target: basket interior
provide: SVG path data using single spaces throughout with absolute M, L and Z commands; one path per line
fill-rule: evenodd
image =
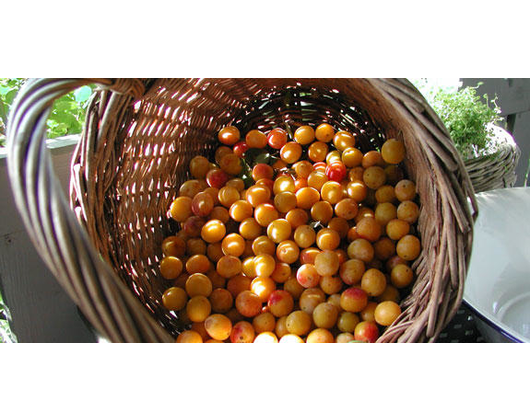
M 172 284 L 159 275 L 158 264 L 162 256 L 161 243 L 164 238 L 176 232 L 177 226 L 167 215 L 169 205 L 176 196 L 181 183 L 188 178 L 187 171 L 189 159 L 198 154 L 211 157 L 216 147 L 218 129 L 228 124 L 236 125 L 243 134 L 254 128 L 266 131 L 279 126 L 292 133 L 301 125 L 328 122 L 337 129 L 350 131 L 357 135 L 357 145 L 363 152 L 379 148 L 388 137 L 400 137 L 409 149 L 403 168 L 409 178 L 420 183 L 417 190 L 433 188 L 429 181 L 416 180 L 415 166 L 410 162 L 422 159 L 418 147 L 413 147 L 408 122 L 400 117 L 379 93 L 369 88 L 366 81 L 359 79 L 329 80 L 319 79 L 285 80 L 265 79 L 256 81 L 242 79 L 208 80 L 157 79 L 153 81 L 143 97 L 126 102 L 122 107 L 106 117 L 115 119 L 117 134 L 106 139 L 99 149 L 112 151 L 111 156 L 95 155 L 96 165 L 100 165 L 102 220 L 94 220 L 95 244 L 102 256 L 114 267 L 118 274 L 161 324 L 174 335 L 183 327 L 177 318 L 160 305 L 162 293 Z

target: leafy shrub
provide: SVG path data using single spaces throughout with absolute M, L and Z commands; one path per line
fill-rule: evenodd
M 409 79 L 423 95 L 446 126 L 458 150 L 464 159 L 487 155 L 493 155 L 497 144 L 493 135 L 492 127 L 501 121 L 500 110 L 496 103 L 496 99 L 490 100 L 487 95 L 479 96 L 476 90 L 480 84 L 476 88 L 472 87 L 461 88 L 461 82 L 457 83 L 439 84 L 428 78 Z
M 441 90 L 435 94 L 432 106 L 444 123 L 461 155 L 467 159 L 489 154 L 494 146 L 493 131 L 492 126 L 501 121 L 500 110 L 494 100 L 489 101 L 487 95 L 483 96 L 484 102 L 473 87 L 466 87 L 454 93 Z
M 56 100 L 53 107 L 47 122 L 48 130 L 47 137 L 51 139 L 67 135 L 78 134 L 82 131 L 85 115 L 86 106 L 93 90 L 93 86 L 84 86 Z M 9 115 L 9 110 L 18 92 L 27 79 L 21 78 L 0 78 L 0 146 L 5 146 L 7 119 Z

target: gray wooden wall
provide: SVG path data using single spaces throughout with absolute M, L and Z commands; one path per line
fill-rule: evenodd
M 6 305 L 10 311 L 12 319 L 9 326 L 19 342 L 56 342 L 60 343 L 79 342 L 95 342 L 96 338 L 82 318 L 75 305 L 59 285 L 36 251 L 31 241 L 15 206 L 8 178 L 5 155 L 0 157 L 0 195 L 1 199 L 0 212 L 0 289 Z M 56 173 L 66 190 L 69 177 L 69 166 L 74 144 L 66 142 L 51 150 Z
M 530 152 L 530 78 L 462 78 L 463 86 L 470 86 L 475 87 L 482 83 L 476 91 L 481 95 L 487 94 L 490 99 L 497 97 L 497 103 L 501 109 L 501 113 L 505 120 L 505 128 L 510 132 L 521 151 L 521 156 L 516 170 L 517 178 L 516 186 L 525 186 L 525 178 L 529 168 Z

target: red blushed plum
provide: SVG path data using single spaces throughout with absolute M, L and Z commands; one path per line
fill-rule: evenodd
M 274 170 L 270 165 L 263 163 L 258 163 L 253 167 L 252 172 L 252 177 L 254 181 L 258 181 L 261 179 L 272 179 L 274 175 Z
M 325 173 L 329 180 L 333 181 L 340 182 L 346 177 L 347 171 L 347 170 L 344 164 L 340 161 L 335 161 L 328 165 L 325 170 Z
M 340 300 L 340 304 L 343 310 L 350 312 L 359 312 L 365 308 L 368 302 L 368 297 L 367 293 L 363 290 L 357 287 L 350 287 L 342 292 Z
M 222 170 L 218 168 L 212 168 L 206 175 L 206 180 L 207 184 L 211 187 L 217 188 L 219 189 L 223 187 L 230 178 L 228 174 Z
M 238 321 L 232 328 L 230 336 L 230 341 L 233 343 L 253 343 L 255 336 L 255 332 L 253 327 L 251 323 L 247 321 Z
M 287 132 L 284 130 L 280 128 L 276 128 L 272 130 L 271 130 L 267 136 L 267 141 L 270 147 L 274 149 L 280 149 L 287 143 L 288 137 Z
M 201 231 L 206 222 L 205 219 L 198 216 L 192 216 L 185 221 L 182 226 L 182 231 L 187 235 L 192 238 L 201 237 Z
M 204 217 L 210 214 L 214 207 L 214 201 L 212 197 L 209 193 L 205 192 L 199 192 L 192 200 L 191 205 L 191 209 L 194 215 L 201 217 Z
M 318 286 L 320 281 L 321 277 L 318 273 L 315 266 L 312 264 L 304 264 L 298 269 L 296 274 L 296 278 L 299 284 L 306 288 L 312 288 Z
M 288 291 L 282 290 L 274 290 L 269 297 L 268 302 L 269 311 L 276 317 L 279 318 L 287 315 L 292 312 L 294 305 L 294 301 L 292 295 Z
M 379 336 L 379 331 L 377 326 L 375 322 L 369 321 L 362 321 L 356 325 L 354 332 L 354 337 L 356 341 L 371 343 L 375 342 Z
M 240 141 L 234 145 L 233 150 L 234 154 L 239 157 L 242 157 L 249 148 L 248 144 L 244 141 Z
M 303 249 L 300 253 L 300 263 L 303 264 L 314 264 L 317 255 L 321 252 L 320 249 L 314 247 L 310 247 L 310 248 Z

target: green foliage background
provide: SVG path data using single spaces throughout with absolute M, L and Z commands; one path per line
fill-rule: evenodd
M 487 155 L 493 156 L 496 151 L 496 144 L 491 125 L 496 125 L 502 120 L 500 116 L 501 110 L 496 103 L 496 98 L 490 100 L 487 95 L 480 96 L 477 92 L 477 87 L 439 86 L 429 84 L 428 79 L 411 79 L 412 83 L 418 88 L 446 126 L 461 156 L 466 159 Z
M 84 86 L 62 97 L 55 101 L 51 114 L 48 120 L 48 130 L 47 137 L 51 139 L 68 135 L 81 133 L 85 116 L 85 110 L 89 99 L 95 86 Z M 27 79 L 21 78 L 0 78 L 0 146 L 5 146 L 7 120 L 9 116 L 9 110 L 18 92 Z

